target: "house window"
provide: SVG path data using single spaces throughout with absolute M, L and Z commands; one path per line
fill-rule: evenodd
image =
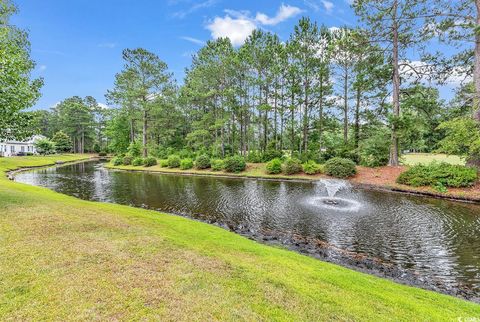
M 13 145 L 10 146 L 10 151 L 11 153 L 15 153 L 15 146 Z
M 23 146 L 21 146 L 21 152 L 25 152 L 25 147 Z

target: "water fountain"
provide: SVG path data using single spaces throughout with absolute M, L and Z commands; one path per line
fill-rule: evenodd
M 360 210 L 361 204 L 355 200 L 338 197 L 335 195 L 340 191 L 352 188 L 351 185 L 347 180 L 333 179 L 324 179 L 319 181 L 324 187 L 326 191 L 328 196 L 324 197 L 315 197 L 311 199 L 309 203 L 314 206 L 334 210 L 347 212 L 352 212 Z

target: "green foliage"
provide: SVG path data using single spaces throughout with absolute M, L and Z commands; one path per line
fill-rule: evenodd
M 69 137 L 63 131 L 59 131 L 53 136 L 52 140 L 55 144 L 56 148 L 57 151 L 63 153 L 68 152 L 72 150 L 72 143 Z
M 185 158 L 180 161 L 180 169 L 185 170 L 193 168 L 193 160 L 189 158 Z
M 305 162 L 302 167 L 303 167 L 303 172 L 306 174 L 310 175 L 317 174 L 322 172 L 322 166 L 318 164 L 314 161 L 312 160 L 308 160 L 310 161 Z
M 150 156 L 144 159 L 144 166 L 146 167 L 150 167 L 156 165 L 157 165 L 157 159 L 154 157 Z
M 324 166 L 324 170 L 326 174 L 334 177 L 341 178 L 347 178 L 352 176 L 356 174 L 356 167 L 354 162 L 349 159 L 336 157 L 327 161 Z
M 416 187 L 423 186 L 428 186 L 437 187 L 440 185 L 447 187 L 465 187 L 472 186 L 477 180 L 477 170 L 474 168 L 464 166 L 445 163 L 432 162 L 431 164 L 425 165 L 417 164 L 401 174 L 397 179 L 397 183 L 409 185 Z
M 123 162 L 122 160 L 123 165 L 131 165 L 134 158 L 134 157 L 130 155 L 127 155 L 123 157 Z
M 245 170 L 246 166 L 246 164 L 245 159 L 241 156 L 236 155 L 236 156 L 227 157 L 224 161 L 224 170 L 227 172 L 232 172 L 237 173 Z
M 220 159 L 215 159 L 211 160 L 211 167 L 213 171 L 222 171 L 224 168 L 224 160 Z
M 100 151 L 98 154 L 99 157 L 103 157 L 107 156 L 107 152 L 103 151 Z
M 113 158 L 112 157 L 111 163 L 115 166 L 119 166 L 123 164 L 123 157 L 117 156 Z
M 268 174 L 278 174 L 282 172 L 282 160 L 278 158 L 276 158 L 266 163 L 266 170 Z
M 360 143 L 359 148 L 360 160 L 360 164 L 364 166 L 371 167 L 376 167 L 383 166 L 387 164 L 389 160 L 390 146 L 385 142 L 388 142 L 390 134 L 388 130 L 384 129 L 379 129 L 374 131 L 370 136 Z
M 159 162 L 159 163 L 161 167 L 167 167 L 169 166 L 168 159 L 161 159 Z
M 266 162 L 267 162 L 276 158 L 282 158 L 283 156 L 283 152 L 278 150 L 272 149 L 268 149 L 264 152 L 263 157 L 263 161 Z
M 131 142 L 127 150 L 128 154 L 134 157 L 137 157 L 141 156 L 141 144 L 138 142 Z
M 247 160 L 248 162 L 253 163 L 260 163 L 263 161 L 263 157 L 261 153 L 258 151 L 251 151 L 248 153 Z
M 55 143 L 47 139 L 39 139 L 34 142 L 34 145 L 38 153 L 42 155 L 54 154 L 56 151 Z
M 198 156 L 195 161 L 195 167 L 198 169 L 205 169 L 210 168 L 211 164 L 210 159 L 208 156 L 208 155 L 203 154 L 199 156 Z
M 181 158 L 177 155 L 170 155 L 167 160 L 168 160 L 168 167 L 171 168 L 178 168 L 180 165 Z
M 302 165 L 300 160 L 295 158 L 289 158 L 284 162 L 283 167 L 283 172 L 288 175 L 296 174 L 302 171 Z
M 141 157 L 135 157 L 137 158 L 133 159 L 132 164 L 134 166 L 140 166 L 144 164 L 144 159 Z

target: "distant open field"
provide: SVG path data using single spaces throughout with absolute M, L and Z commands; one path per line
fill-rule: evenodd
M 445 162 L 450 164 L 454 164 L 465 165 L 465 161 L 462 157 L 454 155 L 441 154 L 425 153 L 412 153 L 408 154 L 402 155 L 402 164 L 406 165 L 425 164 L 431 163 L 432 161 Z

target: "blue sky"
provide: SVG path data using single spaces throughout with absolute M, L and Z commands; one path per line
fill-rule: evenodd
M 318 22 L 330 26 L 339 26 L 356 23 L 356 19 L 346 0 L 298 0 L 286 1 L 168 0 L 162 1 L 148 0 L 41 0 L 15 0 L 20 11 L 13 19 L 13 23 L 22 28 L 29 30 L 33 57 L 37 64 L 34 75 L 41 75 L 45 80 L 42 96 L 34 108 L 48 108 L 67 97 L 93 95 L 100 103 L 105 103 L 104 92 L 112 87 L 114 75 L 122 69 L 121 51 L 125 48 L 143 47 L 158 54 L 169 66 L 177 79 L 181 84 L 185 68 L 191 63 L 191 54 L 197 51 L 203 42 L 219 35 L 229 35 L 238 45 L 251 28 L 257 27 L 277 33 L 283 39 L 287 39 L 295 24 L 302 15 L 307 15 Z

